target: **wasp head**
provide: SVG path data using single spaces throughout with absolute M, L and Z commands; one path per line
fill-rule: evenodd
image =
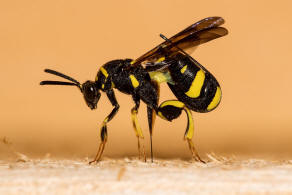
M 78 81 L 62 73 L 49 69 L 45 69 L 45 72 L 64 78 L 72 82 L 56 81 L 43 81 L 39 84 L 42 85 L 62 85 L 77 86 L 83 94 L 85 101 L 89 108 L 94 109 L 96 109 L 97 105 L 98 102 L 101 94 L 100 94 L 99 90 L 94 82 L 90 81 L 87 81 L 81 85 Z
M 86 81 L 86 82 L 82 84 L 81 91 L 83 93 L 85 101 L 89 108 L 94 109 L 96 109 L 98 101 L 99 101 L 101 95 L 97 87 L 96 86 L 95 82 L 90 81 Z

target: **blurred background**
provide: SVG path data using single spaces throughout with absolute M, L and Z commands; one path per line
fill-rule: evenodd
M 236 1 L 229 0 L 213 1 L 190 1 L 169 0 L 157 1 L 153 0 L 143 1 L 128 0 L 120 1 L 100 1 L 54 0 L 48 1 L 26 0 L 0 1 L 0 86 L 1 90 L 0 113 L 0 158 L 11 157 L 11 152 L 3 140 L 10 142 L 14 150 L 32 157 L 41 157 L 49 154 L 53 157 L 69 158 L 80 157 L 92 158 L 95 154 L 99 143 L 99 129 L 102 121 L 113 108 L 103 93 L 97 110 L 91 111 L 86 105 L 81 94 L 77 88 L 64 86 L 40 86 L 39 81 L 57 78 L 42 71 L 47 67 L 69 75 L 81 82 L 94 79 L 99 68 L 109 60 L 138 57 L 162 42 L 159 32 L 170 37 L 193 23 L 210 16 L 221 16 L 227 21 L 224 25 L 229 31 L 229 35 L 200 46 L 192 55 L 196 59 L 215 75 L 221 85 L 223 93 L 222 102 L 216 110 L 207 114 L 193 113 L 195 124 L 195 133 L 194 142 L 201 155 L 212 152 L 225 155 L 248 156 L 263 156 L 271 158 L 292 158 L 292 125 L 291 118 L 292 100 L 291 53 L 292 49 L 291 0 L 271 1 L 258 0 Z M 104 156 L 116 157 L 137 156 L 137 140 L 134 133 L 130 117 L 130 109 L 134 106 L 131 97 L 116 91 L 116 95 L 121 107 L 119 113 L 108 125 L 108 140 Z M 154 156 L 162 158 L 189 158 L 190 154 L 186 142 L 182 140 L 186 125 L 186 115 L 182 116 L 171 123 L 157 118 L 154 131 Z M 147 126 L 145 103 L 139 109 L 139 121 L 144 132 L 146 149 L 149 156 L 149 135 Z M 161 87 L 161 101 L 175 97 L 164 83 Z

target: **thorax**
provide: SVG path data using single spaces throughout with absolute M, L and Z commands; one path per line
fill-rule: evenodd
M 104 91 L 111 90 L 109 89 L 115 88 L 122 92 L 127 94 L 131 94 L 141 86 L 145 79 L 145 77 L 149 74 L 140 66 L 133 68 L 129 68 L 131 60 L 129 59 L 125 59 L 127 60 L 117 60 L 111 61 L 102 66 L 99 70 L 96 77 L 96 83 L 97 87 Z

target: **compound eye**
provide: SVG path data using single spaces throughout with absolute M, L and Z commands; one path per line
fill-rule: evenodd
M 89 86 L 85 88 L 85 92 L 86 96 L 89 100 L 93 100 L 96 96 L 96 91 L 94 87 L 93 86 Z

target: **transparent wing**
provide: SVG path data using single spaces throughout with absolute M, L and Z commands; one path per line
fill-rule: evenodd
M 188 27 L 170 38 L 169 37 L 170 43 L 169 41 L 165 41 L 154 48 L 140 57 L 133 61 L 131 67 L 136 66 L 142 63 L 147 64 L 151 64 L 148 62 L 154 62 L 161 57 L 165 56 L 167 54 L 178 52 L 177 46 L 182 49 L 191 50 L 199 45 L 228 34 L 227 28 L 218 27 L 224 23 L 223 18 L 219 17 L 210 17 L 199 21 Z

